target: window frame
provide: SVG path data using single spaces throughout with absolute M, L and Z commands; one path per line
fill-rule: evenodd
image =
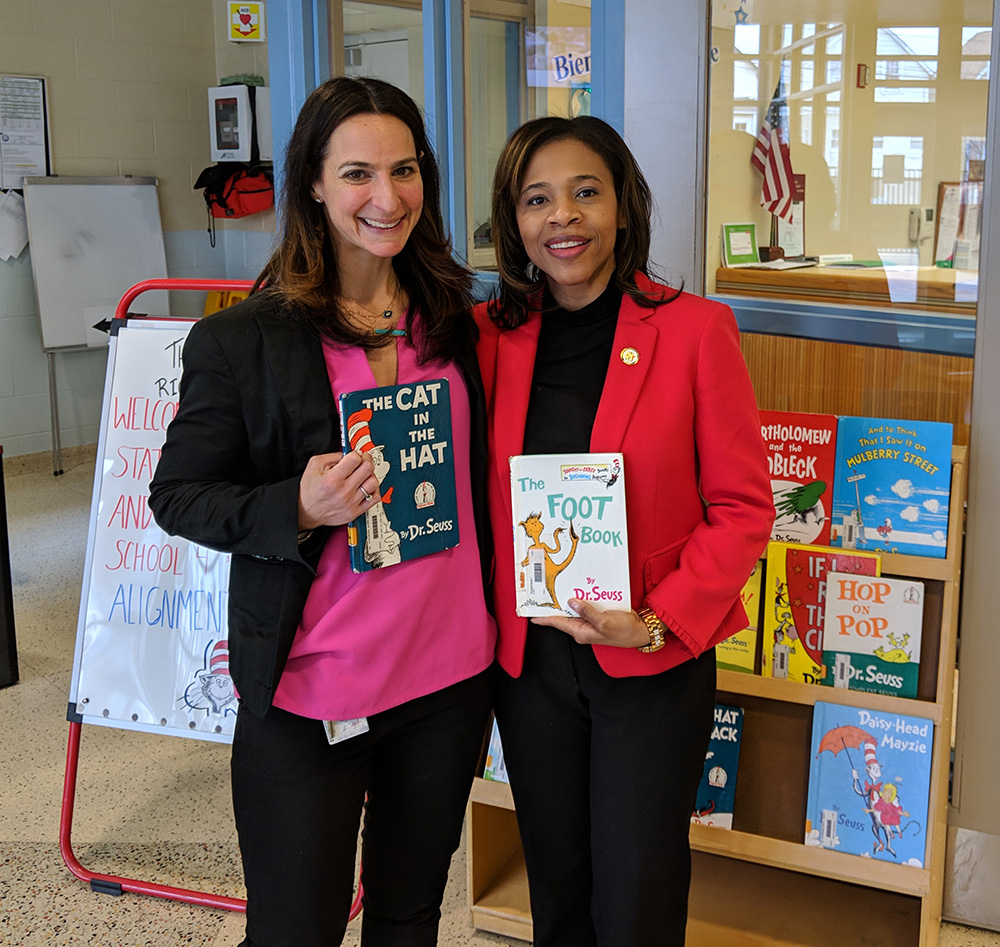
M 534 0 L 365 0 L 372 4 L 419 9 L 423 12 L 425 117 L 442 173 L 442 213 L 457 255 L 473 264 L 486 264 L 483 251 L 476 252 L 473 246 L 470 108 L 467 92 L 471 80 L 470 21 L 472 16 L 518 23 L 522 31 L 534 24 Z M 343 0 L 270 0 L 268 7 L 268 55 L 272 101 L 272 127 L 278 155 L 283 153 L 299 110 L 309 92 L 329 76 L 343 73 Z M 600 116 L 622 133 L 624 124 L 624 87 L 620 82 L 608 83 L 607 77 L 624 73 L 625 0 L 591 0 L 592 80 L 591 114 Z M 521 88 L 520 120 L 527 118 L 527 88 Z M 281 187 L 280 160 L 275 167 L 276 186 Z

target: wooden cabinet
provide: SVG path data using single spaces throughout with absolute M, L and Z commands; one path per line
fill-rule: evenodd
M 887 269 L 880 265 L 870 268 L 820 267 L 780 270 L 720 267 L 715 273 L 715 293 L 726 294 L 883 308 L 904 308 L 917 311 L 944 312 L 974 316 L 976 311 L 976 291 L 963 271 L 951 268 L 928 267 Z
M 935 947 L 938 940 L 943 889 L 965 490 L 965 448 L 954 449 L 947 558 L 937 559 L 887 554 L 882 557 L 882 575 L 921 578 L 926 594 L 918 700 L 913 700 L 828 688 L 725 671 L 718 673 L 718 700 L 745 708 L 733 830 L 691 825 L 693 870 L 688 927 L 688 947 L 782 947 L 842 947 L 846 944 L 886 947 Z M 813 704 L 820 700 L 933 718 L 935 723 L 925 868 L 899 865 L 803 845 Z M 509 786 L 476 779 L 468 812 L 468 885 L 472 922 L 477 928 L 529 940 L 532 935 L 526 876 Z

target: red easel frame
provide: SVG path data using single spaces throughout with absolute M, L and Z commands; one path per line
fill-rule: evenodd
M 246 901 L 242 899 L 186 889 L 114 875 L 93 872 L 83 866 L 72 851 L 71 836 L 76 790 L 82 723 L 71 719 L 70 723 L 59 833 L 59 848 L 65 863 L 74 876 L 90 884 L 94 891 L 118 895 L 128 892 L 169 899 L 207 907 L 246 912 Z M 143 292 L 157 290 L 220 291 L 250 291 L 253 281 L 243 280 L 172 279 L 157 279 L 140 282 L 128 290 L 117 305 L 114 319 L 126 319 L 131 302 Z M 363 889 L 359 878 L 358 889 L 350 910 L 349 920 L 360 914 Z

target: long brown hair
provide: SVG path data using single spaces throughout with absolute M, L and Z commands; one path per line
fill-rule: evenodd
M 620 217 L 627 225 L 618 229 L 615 244 L 615 280 L 619 289 L 643 306 L 652 307 L 676 297 L 649 296 L 638 288 L 635 281 L 636 271 L 650 277 L 650 252 L 652 199 L 650 189 L 632 153 L 614 128 L 598 118 L 585 115 L 570 119 L 552 116 L 529 121 L 513 132 L 500 154 L 493 181 L 491 230 L 500 277 L 499 293 L 490 315 L 503 328 L 516 328 L 527 319 L 531 298 L 538 295 L 545 286 L 545 276 L 531 262 L 521 238 L 516 216 L 518 203 L 528 165 L 539 148 L 559 140 L 574 139 L 592 150 L 611 171 Z
M 382 80 L 338 76 L 325 81 L 309 95 L 299 114 L 286 150 L 279 212 L 280 240 L 253 287 L 271 294 L 325 336 L 336 341 L 371 348 L 389 342 L 390 336 L 375 337 L 354 327 L 339 303 L 342 283 L 336 249 L 330 235 L 323 206 L 314 201 L 311 189 L 321 175 L 330 136 L 344 121 L 361 114 L 387 115 L 402 120 L 413 136 L 423 187 L 423 210 L 403 250 L 392 260 L 396 278 L 422 316 L 418 345 L 421 359 L 452 357 L 471 348 L 475 340 L 475 328 L 470 316 L 472 274 L 452 257 L 440 210 L 440 182 L 437 164 L 427 138 L 419 108 L 405 92 Z

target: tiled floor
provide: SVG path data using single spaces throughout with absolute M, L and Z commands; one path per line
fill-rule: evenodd
M 20 676 L 20 683 L 0 690 L 0 943 L 9 947 L 92 945 L 96 947 L 236 947 L 242 936 L 242 914 L 133 894 L 116 897 L 96 893 L 69 873 L 59 853 L 58 840 L 68 727 L 65 717 L 70 681 L 93 476 L 93 452 L 63 451 L 64 476 L 52 477 L 49 455 L 4 459 Z M 83 729 L 72 843 L 77 859 L 94 871 L 238 897 L 243 895 L 228 789 L 227 746 L 87 725 Z M 441 945 L 520 945 L 519 941 L 474 931 L 467 918 L 464 850 L 456 854 L 444 909 Z M 941 947 L 1000 947 L 1000 935 L 945 924 Z M 357 947 L 356 922 L 344 944 Z

